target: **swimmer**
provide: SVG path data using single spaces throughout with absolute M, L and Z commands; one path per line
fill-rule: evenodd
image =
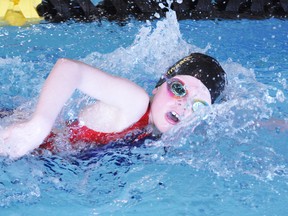
M 40 147 L 54 151 L 56 145 L 53 141 L 58 134 L 52 130 L 57 117 L 67 101 L 77 89 L 97 100 L 94 104 L 86 107 L 80 112 L 78 119 L 72 122 L 68 122 L 66 126 L 69 140 L 73 145 L 78 142 L 95 143 L 99 145 L 104 144 L 122 139 L 126 139 L 130 142 L 144 138 L 152 134 L 155 129 L 161 133 L 165 133 L 187 116 L 192 115 L 201 107 L 209 106 L 219 99 L 225 87 L 226 74 L 218 62 L 213 57 L 198 53 L 193 53 L 174 64 L 160 79 L 152 92 L 153 95 L 151 99 L 144 89 L 129 80 L 111 75 L 81 62 L 68 59 L 59 59 L 52 70 L 44 84 L 34 113 L 29 121 L 7 127 L 0 132 L 0 155 L 12 158 L 18 158 Z

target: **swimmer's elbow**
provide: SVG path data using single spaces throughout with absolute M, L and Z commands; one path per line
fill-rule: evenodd
M 55 65 L 56 67 L 59 66 L 63 66 L 61 67 L 65 66 L 69 66 L 77 64 L 76 63 L 74 60 L 66 58 L 59 58 L 56 63 Z
M 60 65 L 68 61 L 68 62 L 72 60 L 65 58 L 59 58 L 56 63 L 55 65 Z
M 58 59 L 55 65 L 53 70 L 59 72 L 64 73 L 68 72 L 70 76 L 72 73 L 79 74 L 80 74 L 81 70 L 80 71 L 81 65 L 80 67 L 80 62 L 75 61 L 71 59 L 63 58 L 59 58 L 61 59 Z

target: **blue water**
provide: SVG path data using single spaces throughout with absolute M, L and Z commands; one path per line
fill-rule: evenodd
M 20 28 L 7 26 L 0 28 L 0 87 L 0 108 L 14 109 L 14 114 L 0 120 L 1 128 L 29 117 L 34 109 L 42 85 L 53 65 L 59 57 L 79 59 L 116 75 L 127 77 L 142 86 L 148 91 L 152 90 L 159 76 L 175 61 L 191 52 L 204 52 L 217 58 L 227 72 L 229 85 L 226 90 L 226 101 L 200 113 L 177 126 L 158 141 L 149 141 L 139 146 L 118 146 L 92 150 L 86 153 L 64 152 L 58 155 L 27 156 L 15 161 L 0 157 L 0 215 L 7 215 L 225 215 L 272 215 L 283 216 L 288 214 L 288 132 L 281 130 L 281 126 L 270 124 L 275 119 L 280 119 L 287 128 L 288 112 L 287 98 L 288 58 L 288 21 L 274 19 L 253 21 L 244 20 L 238 21 L 182 21 L 178 23 L 172 15 L 165 20 L 150 22 L 132 21 L 123 26 L 106 22 L 100 23 L 84 23 L 42 24 Z M 77 114 L 78 108 L 90 101 L 77 91 L 58 118 L 56 126 Z M 258 126 L 259 122 L 267 123 L 268 127 Z M 198 127 L 192 132 L 194 125 L 199 123 Z

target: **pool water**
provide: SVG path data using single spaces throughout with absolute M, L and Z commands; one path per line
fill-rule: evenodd
M 171 64 L 191 52 L 202 52 L 214 56 L 223 65 L 228 77 L 228 84 L 225 101 L 197 113 L 168 132 L 158 141 L 149 141 L 137 146 L 109 146 L 84 152 L 64 152 L 58 155 L 45 154 L 41 156 L 28 155 L 15 161 L 0 157 L 0 199 L 1 215 L 175 215 L 272 215 L 283 216 L 288 214 L 288 131 L 282 129 L 287 126 L 288 116 L 287 94 L 288 60 L 288 21 L 276 19 L 261 20 L 215 21 L 196 21 L 188 20 L 177 22 L 173 14 L 169 14 L 165 20 L 149 22 L 130 21 L 124 25 L 106 22 L 98 23 L 71 23 L 53 24 L 45 23 L 20 28 L 7 26 L 0 28 L 0 86 L 0 109 L 13 110 L 14 114 L 0 119 L 1 128 L 29 118 L 33 111 L 42 85 L 57 58 L 64 57 L 78 59 L 107 71 L 113 74 L 129 78 L 151 92 L 158 78 Z M 77 91 L 61 113 L 56 123 L 57 128 L 64 120 L 75 117 L 81 106 L 89 103 L 90 99 Z M 281 120 L 279 124 L 274 124 L 275 120 Z

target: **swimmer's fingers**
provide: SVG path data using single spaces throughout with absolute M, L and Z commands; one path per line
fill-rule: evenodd
M 278 122 L 277 122 L 279 126 L 279 127 L 282 131 L 283 132 L 287 131 L 286 132 L 288 131 L 288 122 L 283 120 L 278 120 Z
M 275 130 L 279 132 L 287 132 L 288 130 L 288 122 L 284 120 L 276 119 L 269 119 L 268 121 L 258 122 L 257 123 L 259 126 L 264 127 L 270 130 Z

